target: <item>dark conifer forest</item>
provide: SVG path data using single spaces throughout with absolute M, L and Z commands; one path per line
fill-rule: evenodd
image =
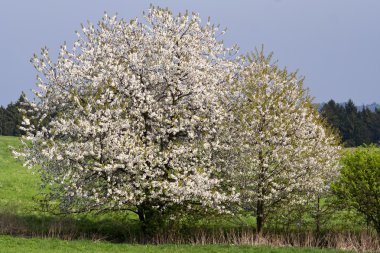
M 356 106 L 351 99 L 346 103 L 337 103 L 333 100 L 331 100 L 319 109 L 322 116 L 331 127 L 337 131 L 344 146 L 349 147 L 355 147 L 360 145 L 373 143 L 378 144 L 380 143 L 380 108 L 371 108 L 367 106 Z

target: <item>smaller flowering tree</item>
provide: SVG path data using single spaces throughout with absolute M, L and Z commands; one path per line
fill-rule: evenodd
M 226 113 L 220 105 L 220 98 L 224 96 L 227 81 L 235 76 L 239 65 L 234 57 L 236 48 L 228 49 L 217 38 L 218 28 L 209 22 L 202 27 L 199 14 L 173 16 L 169 10 L 152 7 L 145 16 L 146 22 L 142 23 L 135 19 L 129 22 L 105 15 L 96 28 L 92 23 L 81 30 L 71 52 L 63 44 L 56 64 L 51 61 L 47 49 L 43 49 L 41 57 L 36 56 L 31 60 L 41 75 L 38 80 L 37 102 L 31 104 L 40 123 L 37 129 L 26 117 L 23 123 L 27 138 L 31 140 L 32 146 L 26 145 L 23 155 L 27 165 L 39 165 L 42 178 L 46 202 L 58 208 L 60 212 L 84 212 L 94 210 L 130 210 L 136 213 L 144 224 L 159 218 L 154 214 L 162 214 L 173 208 L 224 210 L 224 204 L 232 196 L 223 188 L 222 169 L 213 159 L 213 153 L 220 150 L 218 128 L 224 120 Z
M 328 186 L 328 181 L 337 174 L 339 149 L 336 139 L 326 130 L 302 84 L 302 80 L 297 79 L 296 74 L 279 69 L 276 65 L 271 63 L 271 57 L 265 57 L 262 51 L 248 57 L 251 63 L 245 68 L 240 79 L 237 83 L 236 95 L 233 101 L 233 115 L 229 134 L 233 136 L 229 143 L 235 142 L 235 148 L 231 150 L 229 162 L 232 169 L 231 175 L 241 194 L 241 204 L 245 210 L 255 212 L 257 219 L 257 231 L 261 232 L 267 214 L 276 207 L 286 204 L 298 203 L 311 198 L 313 194 L 324 191 Z

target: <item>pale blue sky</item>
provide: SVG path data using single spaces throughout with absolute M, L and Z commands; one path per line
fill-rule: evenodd
M 30 96 L 30 90 L 34 88 L 36 72 L 29 61 L 34 53 L 39 53 L 41 47 L 47 46 L 54 57 L 57 53 L 60 45 L 65 41 L 69 43 L 75 39 L 74 31 L 80 29 L 80 24 L 89 20 L 96 23 L 106 10 L 109 14 L 117 14 L 125 19 L 142 16 L 142 12 L 148 9 L 150 4 L 168 7 L 175 13 L 186 10 L 199 12 L 205 21 L 209 15 L 213 22 L 229 29 L 223 38 L 228 46 L 236 42 L 241 48 L 241 52 L 245 53 L 264 44 L 266 51 L 272 51 L 281 66 L 287 66 L 289 70 L 299 69 L 300 74 L 306 76 L 305 83 L 316 102 L 323 102 L 332 98 L 340 103 L 351 98 L 358 104 L 380 102 L 380 0 L 236 0 L 232 1 L 214 0 L 159 1 L 97 0 L 67 0 L 63 1 L 43 0 L 24 1 L 16 0 L 0 0 L 0 21 L 1 25 L 0 50 L 0 105 L 5 105 L 18 98 L 23 89 Z

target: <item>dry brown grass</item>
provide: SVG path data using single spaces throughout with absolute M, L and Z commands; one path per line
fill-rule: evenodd
M 142 234 L 138 227 L 126 224 L 122 226 L 118 225 L 113 227 L 112 224 L 106 228 L 101 222 L 92 224 L 86 227 L 70 218 L 57 217 L 59 218 L 21 217 L 11 213 L 2 213 L 0 216 L 0 234 L 29 237 L 58 238 L 69 240 L 79 239 L 104 240 L 119 242 L 138 243 L 165 244 L 189 244 L 206 245 L 210 244 L 251 245 L 287 246 L 304 247 L 314 247 L 340 249 L 362 252 L 380 252 L 380 244 L 375 232 L 371 230 L 364 230 L 355 232 L 351 231 L 341 231 L 327 232 L 318 235 L 312 231 L 292 232 L 264 232 L 260 237 L 251 227 L 230 229 L 221 228 L 217 229 L 205 228 L 188 228 L 179 230 L 163 231 L 152 236 L 147 237 Z

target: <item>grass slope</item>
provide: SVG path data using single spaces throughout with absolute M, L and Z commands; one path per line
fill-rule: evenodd
M 281 248 L 263 247 L 241 246 L 215 245 L 199 246 L 201 245 L 143 245 L 117 244 L 89 241 L 69 241 L 50 239 L 34 239 L 16 238 L 8 236 L 0 236 L 0 252 L 5 253 L 27 252 L 32 253 L 49 252 L 56 253 L 71 252 L 69 253 L 82 252 L 105 253 L 110 252 L 114 253 L 123 252 L 136 253 L 140 252 L 159 253 L 165 253 L 169 252 L 174 253 L 182 253 L 186 252 L 193 253 L 201 253 L 205 252 L 210 253 L 275 253 L 329 253 L 348 252 L 326 249 L 302 248 Z
M 37 192 L 38 186 L 38 176 L 33 174 L 32 171 L 23 167 L 21 162 L 16 160 L 12 155 L 11 147 L 16 148 L 21 148 L 21 143 L 17 137 L 0 136 L 0 211 L 10 210 L 14 213 L 22 213 L 29 212 L 37 206 L 32 199 Z

